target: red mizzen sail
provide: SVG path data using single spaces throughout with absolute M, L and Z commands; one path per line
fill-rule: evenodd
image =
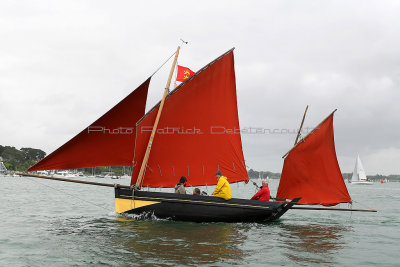
M 174 187 L 182 175 L 188 178 L 187 184 L 195 186 L 202 185 L 212 185 L 218 183 L 215 174 L 219 169 L 229 182 L 248 181 L 248 176 L 244 162 L 237 109 L 236 90 L 233 50 L 231 50 L 205 67 L 187 81 L 170 93 L 165 102 L 151 150 L 143 180 L 143 186 L 158 187 Z M 133 172 L 131 184 L 135 185 L 158 109 L 159 105 L 152 109 L 137 125 L 136 145 L 134 159 L 135 165 Z
M 65 169 L 82 168 L 100 166 L 131 166 L 133 158 L 136 128 L 137 121 L 144 115 L 149 83 L 151 78 L 149 78 L 141 85 L 120 102 L 92 124 L 62 146 L 46 157 L 28 170 L 31 171 L 57 169 Z
M 294 147 L 289 153 L 285 159 L 282 173 L 277 195 L 277 198 L 293 199 L 297 197 L 302 197 L 298 204 L 319 204 L 327 206 L 331 206 L 340 203 L 352 202 L 344 182 L 336 156 L 334 141 L 333 120 L 333 112 L 327 119 L 322 122 L 316 130 L 307 136 Z

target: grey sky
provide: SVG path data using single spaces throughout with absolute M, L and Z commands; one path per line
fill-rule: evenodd
M 144 1 L 140 5 L 134 1 L 1 1 L 0 9 L 0 144 L 21 147 L 29 146 L 43 149 L 48 153 L 57 148 L 91 123 L 145 80 L 176 48 L 181 37 L 190 43 L 181 50 L 180 63 L 195 71 L 232 47 L 236 47 L 235 55 L 240 127 L 252 127 L 294 129 L 298 127 L 306 104 L 311 105 L 304 125 L 312 128 L 336 108 L 335 125 L 336 148 L 342 172 L 352 172 L 358 152 L 368 174 L 383 174 L 400 173 L 400 106 L 400 15 L 400 2 L 392 1 Z M 296 137 L 292 134 L 256 135 L 241 135 L 248 167 L 281 172 L 282 162 L 281 156 L 291 147 Z M 152 79 L 147 108 L 151 108 L 161 97 L 170 63 Z

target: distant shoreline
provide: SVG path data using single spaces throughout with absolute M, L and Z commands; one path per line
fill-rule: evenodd
M 26 171 L 27 169 L 35 164 L 46 156 L 45 152 L 39 149 L 33 148 L 24 148 L 18 149 L 14 147 L 10 146 L 4 146 L 0 145 L 0 161 L 2 161 L 6 167 L 10 172 L 21 171 Z M 125 166 L 126 170 L 121 167 L 103 167 L 99 166 L 99 167 L 79 169 L 78 170 L 88 174 L 98 173 L 110 171 L 118 174 L 122 174 L 126 171 L 129 173 L 132 166 Z M 278 173 L 267 171 L 258 171 L 251 169 L 247 171 L 250 179 L 266 178 L 275 179 L 280 179 L 282 173 Z M 371 181 L 378 182 L 383 180 L 387 180 L 391 182 L 395 181 L 400 182 L 400 174 L 384 175 L 377 174 L 375 175 L 367 175 L 367 178 Z M 344 180 L 347 180 L 351 179 L 352 173 L 342 173 Z

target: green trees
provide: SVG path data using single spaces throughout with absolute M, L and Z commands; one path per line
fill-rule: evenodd
M 31 160 L 38 161 L 42 159 L 46 156 L 46 153 L 43 151 L 39 149 L 29 148 L 21 148 L 21 150 L 24 154 L 24 159 L 27 160 Z
M 31 148 L 22 148 L 19 150 L 14 147 L 10 146 L 4 146 L 0 145 L 0 156 L 6 168 L 10 171 L 26 171 L 27 169 L 35 164 L 46 156 L 45 152 L 39 149 Z M 95 174 L 99 174 L 105 172 L 112 172 L 116 175 L 131 174 L 131 165 L 126 167 L 99 167 L 80 169 L 78 169 L 88 175 Z M 281 174 L 267 171 L 258 171 L 251 169 L 247 172 L 250 178 L 258 178 L 260 177 L 264 178 L 268 177 L 274 179 L 280 179 Z M 387 179 L 390 181 L 396 181 L 400 182 L 400 175 L 378 175 L 367 175 L 368 179 L 374 181 L 378 181 Z M 343 173 L 343 178 L 346 180 L 351 179 L 352 173 Z
M 37 162 L 45 157 L 46 153 L 40 149 L 28 148 L 22 148 L 19 150 L 14 147 L 8 146 L 0 146 L 0 157 L 2 157 L 4 164 L 8 170 L 13 171 L 24 171 L 26 170 Z
M 262 178 L 266 178 L 268 177 L 272 179 L 280 179 L 281 174 L 279 173 L 275 173 L 268 171 L 256 171 L 252 169 L 251 168 L 248 172 L 249 178 L 257 178 L 261 177 Z

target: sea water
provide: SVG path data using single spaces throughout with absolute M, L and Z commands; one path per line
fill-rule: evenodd
M 0 266 L 149 266 L 182 265 L 227 266 L 231 265 L 266 266 L 400 266 L 400 183 L 392 183 L 368 185 L 347 185 L 351 197 L 356 201 L 352 208 L 369 208 L 378 209 L 378 213 L 289 210 L 279 221 L 267 223 L 197 223 L 162 220 L 156 218 L 143 220 L 132 217 L 118 216 L 114 209 L 114 188 L 53 181 L 22 177 L 0 177 Z M 250 198 L 255 192 L 255 187 L 251 184 L 231 184 L 233 197 Z M 92 181 L 111 183 L 129 184 L 128 180 L 92 179 Z M 270 186 L 272 195 L 275 195 L 279 181 L 272 179 Z M 204 187 L 210 194 L 214 187 Z M 173 189 L 162 189 L 171 193 Z

